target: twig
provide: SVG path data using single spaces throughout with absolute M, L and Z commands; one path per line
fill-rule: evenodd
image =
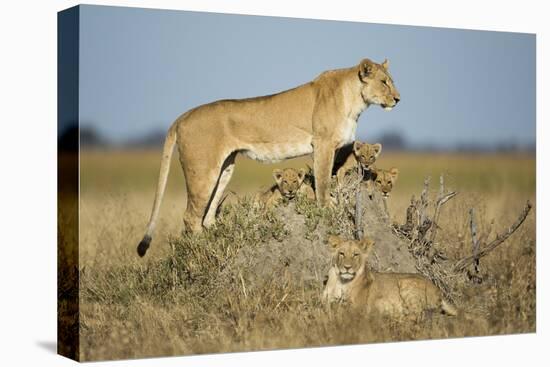
M 404 227 L 406 228 L 404 228 L 407 232 L 411 232 L 413 229 L 417 218 L 416 217 L 417 212 L 416 211 L 416 199 L 414 193 L 411 198 L 410 204 L 407 209 L 406 214 L 406 221 Z
M 457 195 L 457 192 L 450 192 L 441 198 L 437 200 L 436 207 L 434 217 L 432 225 L 432 231 L 430 237 L 430 242 L 433 242 L 435 238 L 436 234 L 436 232 L 439 226 L 437 224 L 439 219 L 441 207 L 448 201 Z
M 175 291 L 177 286 L 178 279 L 177 266 L 177 259 L 175 255 L 175 246 L 173 242 L 171 240 L 170 244 L 172 252 L 171 260 L 172 286 L 172 291 Z
M 438 224 L 440 213 L 441 208 L 447 201 L 456 196 L 457 192 L 451 192 L 445 195 L 444 176 L 440 174 L 440 189 L 438 199 L 436 203 L 436 206 L 432 222 L 432 229 L 429 241 L 432 242 L 435 240 L 436 233 L 438 228 Z
M 440 174 L 440 188 L 439 193 L 438 200 L 442 198 L 444 195 L 445 191 L 444 178 L 443 174 Z
M 474 261 L 474 268 L 476 273 L 479 273 L 479 240 L 477 234 L 477 225 L 475 219 L 475 209 L 471 208 L 469 212 L 470 218 L 470 226 L 472 241 L 472 254 Z
M 485 256 L 493 250 L 498 246 L 508 239 L 509 236 L 515 232 L 524 221 L 532 208 L 532 205 L 528 200 L 522 212 L 516 221 L 508 228 L 506 232 L 497 235 L 495 239 L 490 243 L 478 251 L 477 257 L 471 256 L 466 257 L 458 261 L 453 268 L 454 271 L 457 272 L 463 271 L 468 265 L 475 261 L 476 258 L 481 258 Z
M 425 230 L 427 230 L 426 215 L 426 210 L 428 206 L 428 198 L 430 177 L 427 176 L 424 181 L 424 186 L 419 199 L 416 204 L 416 208 L 418 213 L 417 219 L 418 221 L 416 226 L 417 228 L 416 234 L 418 235 L 418 240 L 423 239 L 426 233 Z
M 244 280 L 241 272 L 240 274 L 239 272 L 239 276 L 241 281 L 243 293 L 244 297 L 247 298 L 247 294 Z
M 361 181 L 358 181 L 356 188 L 356 197 L 355 220 L 355 235 L 357 240 L 361 240 L 363 237 L 362 209 L 362 198 Z M 363 173 L 361 165 L 358 165 L 358 171 L 359 177 L 363 177 Z
M 420 221 L 419 225 L 422 226 L 424 222 L 425 218 L 425 212 L 427 208 L 428 204 L 428 196 L 429 188 L 430 176 L 427 176 L 424 181 L 424 186 L 421 194 L 420 201 Z
M 286 299 L 289 294 L 287 293 L 285 293 L 281 300 L 278 302 L 274 309 L 275 310 L 279 307 L 282 302 Z

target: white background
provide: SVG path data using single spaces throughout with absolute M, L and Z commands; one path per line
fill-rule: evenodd
M 0 150 L 0 275 L 0 364 L 5 366 L 20 365 L 60 366 L 75 363 L 55 354 L 56 326 L 56 12 L 79 3 L 72 1 L 4 1 L 0 6 Z M 549 44 L 550 34 L 545 1 L 472 1 L 468 0 L 450 1 L 399 0 L 373 1 L 302 1 L 272 0 L 268 1 L 220 0 L 156 1 L 89 1 L 94 4 L 133 6 L 342 20 L 537 33 L 537 188 L 548 188 L 548 174 L 543 170 L 549 154 L 542 139 L 548 140 L 547 128 L 544 124 L 548 116 L 548 88 Z M 320 365 L 391 365 L 462 366 L 491 365 L 506 366 L 541 365 L 548 362 L 544 347 L 550 340 L 544 341 L 549 336 L 548 279 L 548 232 L 543 231 L 548 219 L 548 195 L 538 189 L 537 196 L 537 310 L 537 333 L 528 335 L 492 337 L 340 347 L 154 359 L 116 362 L 119 366 L 134 365 L 146 366 L 187 365 L 205 366 L 224 365 L 246 366 L 291 364 Z M 102 362 L 94 365 L 111 365 L 115 362 Z

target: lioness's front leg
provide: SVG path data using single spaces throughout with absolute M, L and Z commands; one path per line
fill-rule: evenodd
M 326 142 L 318 141 L 313 143 L 314 149 L 313 159 L 314 161 L 314 167 L 315 185 L 317 201 L 321 206 L 325 206 L 330 203 L 330 195 L 329 191 L 330 185 L 331 174 L 334 161 L 335 150 L 335 146 Z

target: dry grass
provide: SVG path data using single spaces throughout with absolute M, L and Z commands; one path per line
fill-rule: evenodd
M 311 279 L 299 281 L 282 272 L 279 278 L 265 277 L 252 288 L 248 276 L 234 272 L 241 250 L 263 245 L 293 242 L 293 227 L 286 224 L 277 213 L 256 211 L 246 200 L 237 202 L 235 196 L 223 210 L 219 225 L 199 236 L 180 235 L 182 215 L 185 207 L 184 181 L 176 159 L 173 165 L 157 232 L 150 250 L 144 259 L 138 258 L 134 250 L 143 233 L 151 208 L 158 171 L 160 152 L 86 152 L 81 155 L 80 247 L 81 293 L 80 297 L 81 359 L 89 360 L 282 348 L 527 332 L 535 331 L 535 209 L 526 222 L 506 243 L 482 260 L 483 284 L 474 286 L 459 278 L 454 285 L 461 293 L 461 306 L 468 311 L 455 318 L 432 315 L 416 322 L 398 324 L 389 320 L 372 320 L 341 307 L 327 310 L 319 305 L 323 274 L 317 274 Z M 477 209 L 482 233 L 492 236 L 515 219 L 527 198 L 535 202 L 535 160 L 529 156 L 386 154 L 380 160 L 379 167 L 400 167 L 400 176 L 388 207 L 395 220 L 402 221 L 411 194 L 420 192 L 424 175 L 446 174 L 448 184 L 461 192 L 443 211 L 438 241 L 448 254 L 457 258 L 470 252 L 467 210 L 474 205 Z M 274 167 L 240 159 L 229 189 L 241 196 L 271 183 L 271 171 Z M 312 206 L 300 205 L 298 210 L 307 217 L 305 226 L 313 226 L 319 221 L 335 224 L 341 214 L 319 210 Z M 302 159 L 276 166 L 303 166 L 308 160 Z M 263 264 L 259 255 L 255 264 Z

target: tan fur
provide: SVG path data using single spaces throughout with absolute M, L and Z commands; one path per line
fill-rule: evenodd
M 267 190 L 256 195 L 255 202 L 263 204 L 267 208 L 271 208 L 277 205 L 285 199 L 290 200 L 298 195 L 302 195 L 311 200 L 315 200 L 315 194 L 313 188 L 304 181 L 306 174 L 306 170 L 304 169 L 297 170 L 292 168 L 286 168 L 282 170 L 276 168 L 273 172 L 273 176 L 276 182 L 272 187 Z
M 329 236 L 329 244 L 333 251 L 332 266 L 329 272 L 329 277 L 323 293 L 324 302 L 349 302 L 352 306 L 364 308 L 369 315 L 383 316 L 395 319 L 408 318 L 414 319 L 422 316 L 425 311 L 439 311 L 451 315 L 456 315 L 457 311 L 451 304 L 444 299 L 439 289 L 428 279 L 418 274 L 394 273 L 377 273 L 370 270 L 367 265 L 367 259 L 374 245 L 373 241 L 367 238 L 360 241 L 347 240 L 334 236 Z
M 372 103 L 390 109 L 396 105 L 400 97 L 388 72 L 388 63 L 378 64 L 365 58 L 357 66 L 324 72 L 311 82 L 283 92 L 267 96 L 236 100 L 222 100 L 197 107 L 185 113 L 176 120 L 171 128 L 165 144 L 165 150 L 160 167 L 169 167 L 170 155 L 166 152 L 177 144 L 187 186 L 187 207 L 183 219 L 188 230 L 200 231 L 202 227 L 213 224 L 217 207 L 234 169 L 235 156 L 239 153 L 263 162 L 275 162 L 313 153 L 317 202 L 325 206 L 331 198 L 328 191 L 335 150 L 352 142 L 355 138 L 357 120 L 361 112 Z M 163 194 L 167 169 L 161 169 L 153 213 L 144 240 L 152 234 L 156 217 Z
M 380 143 L 372 144 L 355 141 L 352 146 L 351 151 L 344 153 L 348 155 L 342 157 L 343 162 L 338 170 L 336 174 L 338 182 L 341 183 L 345 175 L 351 170 L 357 170 L 359 164 L 363 170 L 368 170 L 375 162 L 382 150 L 382 146 Z
M 373 184 L 375 189 L 381 193 L 385 198 L 389 197 L 397 179 L 399 174 L 399 170 L 395 167 L 393 167 L 388 170 L 382 169 L 378 169 L 373 167 L 371 171 L 370 178 Z

